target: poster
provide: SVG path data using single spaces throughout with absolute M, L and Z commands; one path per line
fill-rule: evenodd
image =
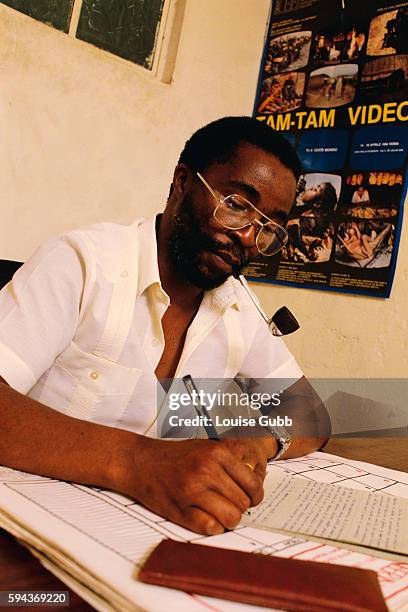
M 396 263 L 403 218 L 403 208 L 406 192 L 408 93 L 408 0 L 401 2 L 381 0 L 275 0 L 263 56 L 254 110 L 255 117 L 283 135 L 295 146 L 302 162 L 303 171 L 287 225 L 288 242 L 282 252 L 273 257 L 262 257 L 246 268 L 246 275 L 252 280 L 385 297 L 390 295 Z

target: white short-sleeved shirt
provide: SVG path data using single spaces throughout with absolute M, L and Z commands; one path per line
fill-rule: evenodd
M 140 219 L 128 226 L 105 223 L 70 232 L 45 243 L 23 267 L 18 270 L 13 279 L 0 293 L 0 375 L 15 389 L 67 415 L 141 433 L 149 432 L 157 414 L 157 381 L 154 372 L 165 346 L 161 320 L 170 301 L 160 284 L 154 219 Z M 302 373 L 282 339 L 272 336 L 238 281 L 231 277 L 221 287 L 206 292 L 196 316 L 189 328 L 176 374 L 179 378 L 187 374 L 199 378 L 232 378 L 236 377 L 300 379 Z

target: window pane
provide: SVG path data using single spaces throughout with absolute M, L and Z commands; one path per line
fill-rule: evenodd
M 150 69 L 152 65 L 157 30 L 161 15 L 164 0 L 83 0 L 82 8 L 77 33 L 77 37 L 134 62 L 146 68 Z
M 0 2 L 6 5 L 30 16 L 36 19 L 67 33 L 69 29 L 70 22 L 74 0 L 0 0 Z

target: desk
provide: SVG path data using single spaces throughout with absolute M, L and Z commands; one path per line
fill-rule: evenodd
M 408 472 L 408 437 L 389 438 L 381 437 L 365 437 L 363 438 L 332 438 L 325 446 L 323 450 L 328 453 L 341 456 L 348 459 L 362 461 L 376 464 L 391 469 Z
M 21 590 L 27 589 L 36 590 L 69 590 L 69 589 L 49 572 L 6 532 L 0 529 L 0 590 L 8 590 L 12 589 Z M 333 438 L 325 446 L 324 451 L 333 454 L 341 456 L 346 458 L 374 463 L 389 468 L 408 472 L 408 438 L 351 438 L 347 439 Z M 70 603 L 69 611 L 89 611 L 93 609 L 70 590 Z M 25 608 L 25 610 L 37 610 L 40 608 Z M 63 610 L 67 608 L 59 608 Z

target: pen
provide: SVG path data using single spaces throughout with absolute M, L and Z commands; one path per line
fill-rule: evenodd
M 185 375 L 182 380 L 191 398 L 197 414 L 201 417 L 203 421 L 203 425 L 209 439 L 220 441 L 221 439 L 219 435 L 205 406 L 200 403 L 199 399 L 199 393 L 191 375 Z M 197 401 L 194 399 L 197 398 Z

